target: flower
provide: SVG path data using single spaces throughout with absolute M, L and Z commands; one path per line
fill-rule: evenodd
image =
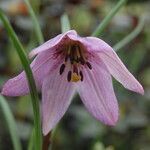
M 69 106 L 71 102 L 73 96 L 76 91 L 78 92 L 80 96 L 82 101 L 87 109 L 94 117 L 102 122 L 107 125 L 115 125 L 118 119 L 118 105 L 112 84 L 112 80 L 111 75 L 116 79 L 126 88 L 137 93 L 144 94 L 144 91 L 141 85 L 127 69 L 112 48 L 106 43 L 100 39 L 93 37 L 81 37 L 73 30 L 72 30 L 65 33 L 61 34 L 50 40 L 46 42 L 42 45 L 32 50 L 29 56 L 32 57 L 36 56 L 31 64 L 31 68 L 35 79 L 38 91 L 42 91 L 42 112 L 43 134 L 46 135 L 60 120 L 65 113 Z M 2 95 L 13 96 L 18 96 L 25 95 L 29 93 L 29 89 L 24 71 L 16 77 L 7 81 L 2 90 Z

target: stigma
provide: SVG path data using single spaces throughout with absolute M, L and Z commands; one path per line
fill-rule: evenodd
M 82 71 L 83 67 L 87 68 L 91 70 L 92 69 L 92 65 L 87 61 L 86 53 L 85 50 L 81 49 L 82 48 L 78 45 L 80 44 L 72 44 L 74 45 L 69 45 L 65 51 L 63 52 L 64 58 L 64 62 L 60 67 L 59 74 L 62 75 L 65 70 L 66 66 L 66 65 L 70 67 L 69 71 L 68 72 L 67 77 L 66 77 L 68 82 L 74 82 L 83 81 L 84 77 L 84 76 Z M 69 62 L 69 66 L 68 64 Z

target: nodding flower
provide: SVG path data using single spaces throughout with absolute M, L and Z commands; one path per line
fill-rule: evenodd
M 45 135 L 49 133 L 55 126 L 60 120 L 67 110 L 71 102 L 71 100 L 76 91 L 80 96 L 83 103 L 89 112 L 98 120 L 102 122 L 107 125 L 115 125 L 118 119 L 119 112 L 118 111 L 118 105 L 116 97 L 113 88 L 111 75 L 117 80 L 126 88 L 137 93 L 144 94 L 143 88 L 140 84 L 128 70 L 119 58 L 113 49 L 106 43 L 102 40 L 95 37 L 81 37 L 73 30 L 68 31 L 68 32 L 61 34 L 50 40 L 46 42 L 40 46 L 32 50 L 29 56 L 31 57 L 35 57 L 33 61 L 30 66 L 32 70 L 38 91 L 42 93 L 42 114 L 43 134 Z M 25 95 L 29 93 L 29 89 L 24 70 L 22 73 L 15 77 L 7 81 L 2 90 L 1 94 L 8 96 L 18 96 Z

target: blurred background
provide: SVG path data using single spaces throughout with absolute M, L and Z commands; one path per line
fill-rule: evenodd
M 118 82 L 114 81 L 114 87 L 118 100 L 120 108 L 120 117 L 118 123 L 115 127 L 108 127 L 97 121 L 89 115 L 80 100 L 78 96 L 74 99 L 69 109 L 57 127 L 54 138 L 53 150 L 58 150 L 150 150 L 150 27 L 150 1 L 146 0 L 130 0 L 118 13 L 112 20 L 100 37 L 112 46 L 118 42 L 131 32 L 135 28 L 138 23 L 140 18 L 144 15 L 146 19 L 145 21 L 145 25 L 142 31 L 133 41 L 117 52 L 120 57 L 127 67 L 141 83 L 145 90 L 145 95 L 142 96 L 127 90 L 122 87 Z M 82 36 L 89 36 L 101 21 L 114 6 L 118 0 L 30 0 L 31 4 L 38 16 L 39 21 L 44 35 L 45 41 L 61 33 L 60 17 L 65 11 L 69 16 L 72 28 L 76 30 Z M 23 0 L 0 0 L 0 6 L 8 17 L 14 29 L 25 48 L 27 53 L 37 46 L 38 46 L 37 37 L 35 37 L 34 30 L 27 8 Z M 17 98 L 6 97 L 16 120 L 17 124 L 18 133 L 22 143 L 24 150 L 26 150 L 33 126 L 33 116 L 30 96 L 16 97 Z M 19 73 L 22 69 L 22 67 L 16 52 L 1 22 L 0 23 L 0 91 L 5 81 Z M 0 150 L 11 150 L 13 149 L 7 125 L 2 111 L 0 109 Z

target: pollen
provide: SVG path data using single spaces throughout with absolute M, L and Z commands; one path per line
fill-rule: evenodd
M 72 73 L 71 80 L 71 82 L 77 82 L 81 80 L 81 76 L 76 73 Z

